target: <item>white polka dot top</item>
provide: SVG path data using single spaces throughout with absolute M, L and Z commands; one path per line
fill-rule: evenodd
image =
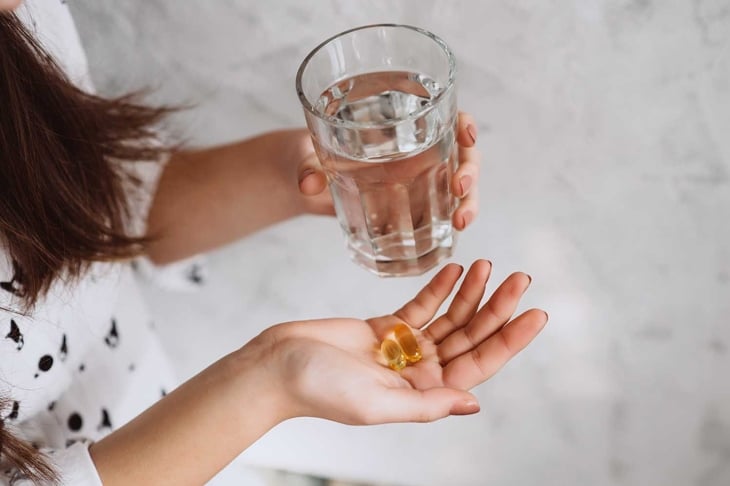
M 57 282 L 29 316 L 11 311 L 18 308 L 18 295 L 22 287 L 22 277 L 0 246 L 0 395 L 9 399 L 9 405 L 0 415 L 5 425 L 46 452 L 58 468 L 64 485 L 102 485 L 88 453 L 88 445 L 136 416 L 170 390 L 176 382 L 153 330 L 130 264 L 95 264 L 87 275 L 73 286 Z M 92 89 L 85 57 L 65 2 L 61 0 L 26 0 L 18 13 L 74 81 L 86 89 Z M 0 460 L 0 485 L 30 484 Z

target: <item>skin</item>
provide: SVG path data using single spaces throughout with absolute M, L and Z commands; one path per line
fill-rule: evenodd
M 148 231 L 153 240 L 146 251 L 154 263 L 165 264 L 216 248 L 271 225 L 304 214 L 334 215 L 334 210 L 326 178 L 320 167 L 308 131 L 301 129 L 272 132 L 228 145 L 193 151 L 183 151 L 173 154 L 161 177 L 148 220 Z M 470 115 L 461 113 L 458 122 L 459 166 L 453 177 L 451 192 L 461 200 L 453 216 L 453 225 L 458 230 L 464 230 L 478 215 L 478 181 L 481 156 L 476 146 L 476 124 Z
M 13 10 L 19 6 L 22 0 L 0 0 L 0 11 L 6 11 Z
M 547 313 L 536 308 L 512 317 L 531 280 L 524 272 L 510 275 L 481 306 L 492 265 L 483 259 L 472 265 L 444 315 L 433 317 L 452 292 L 464 269 L 456 264 L 446 265 L 418 295 L 394 313 L 370 319 L 328 319 L 285 323 L 273 326 L 239 349 L 216 362 L 118 430 L 89 447 L 92 458 L 104 484 L 202 485 L 270 429 L 289 418 L 310 416 L 356 425 L 398 422 L 430 422 L 451 415 L 478 413 L 480 404 L 468 390 L 490 378 L 537 335 L 547 322 Z M 162 175 L 149 217 L 149 234 L 155 239 L 148 249 L 150 257 L 158 263 L 168 263 L 222 245 L 283 220 L 306 213 L 333 215 L 332 202 L 306 130 L 292 130 L 269 133 L 230 145 L 174 154 Z M 474 121 L 468 114 L 460 114 L 458 133 L 460 165 L 454 175 L 452 191 L 461 200 L 453 221 L 455 229 L 464 230 L 478 214 L 479 155 Z M 377 350 L 383 337 L 400 321 L 412 326 L 424 358 L 398 373 L 386 367 Z M 0 11 L 16 8 L 20 0 L 0 0 Z
M 333 319 L 286 323 L 274 326 L 246 345 L 200 373 L 125 426 L 90 447 L 90 452 L 104 484 L 203 484 L 276 424 L 293 417 L 310 416 L 356 425 L 396 422 L 428 422 L 448 416 L 476 413 L 480 406 L 468 390 L 486 380 L 535 337 L 548 320 L 545 312 L 533 309 L 510 320 L 530 278 L 520 273 L 511 275 L 480 310 L 480 305 L 491 268 L 489 261 L 475 261 L 446 313 L 433 321 L 433 315 L 449 296 L 463 270 L 453 263 L 443 268 L 422 292 L 395 313 L 367 320 Z M 230 145 L 173 154 L 160 179 L 148 219 L 150 259 L 162 265 L 229 243 L 275 223 L 304 214 L 334 215 L 333 204 L 307 130 L 288 130 L 268 133 Z M 452 220 L 457 231 L 466 228 L 478 214 L 479 154 L 474 120 L 463 112 L 458 119 L 459 166 L 453 178 L 452 192 L 461 200 Z M 399 373 L 388 369 L 377 351 L 381 339 L 399 321 L 414 327 L 424 358 Z
M 515 273 L 505 280 L 483 306 L 479 307 L 492 264 L 481 259 L 473 264 L 445 313 L 434 319 L 435 314 L 451 293 L 463 270 L 458 264 L 447 264 L 415 298 L 393 313 L 368 320 L 348 319 L 329 319 L 284 323 L 268 329 L 256 338 L 194 377 L 128 424 L 90 447 L 91 455 L 104 484 L 200 485 L 208 480 L 236 456 L 278 423 L 293 417 L 317 417 L 353 425 L 364 425 L 397 422 L 429 422 L 451 415 L 475 414 L 480 408 L 476 398 L 467 390 L 493 376 L 505 363 L 528 344 L 547 323 L 547 314 L 534 308 L 513 318 L 514 312 L 531 279 L 524 273 Z M 384 366 L 376 350 L 380 339 L 399 321 L 412 326 L 423 352 L 423 359 L 399 373 Z

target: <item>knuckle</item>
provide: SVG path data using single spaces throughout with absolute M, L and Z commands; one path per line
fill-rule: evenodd
M 360 403 L 354 402 L 352 407 L 353 413 L 353 420 L 357 423 L 363 425 L 375 425 L 383 422 L 383 418 L 382 414 L 378 413 L 379 408 L 377 403 L 371 399 L 358 401 Z
M 470 192 L 470 194 L 462 198 L 458 209 L 461 215 L 464 211 L 469 210 L 475 213 L 478 208 L 474 197 Z
M 422 410 L 417 413 L 417 414 L 414 421 L 420 423 L 429 423 L 435 421 L 437 417 L 432 412 L 428 410 Z
M 500 323 L 504 320 L 498 311 L 494 309 L 494 303 L 489 303 L 484 307 L 485 321 L 488 322 L 493 322 Z
M 464 335 L 467 341 L 468 345 L 472 348 L 476 347 L 481 341 L 478 336 L 476 332 L 476 326 L 467 325 L 464 329 Z
M 478 214 L 479 207 L 478 202 L 478 197 L 476 194 L 469 192 L 471 193 L 464 198 L 462 200 L 463 207 L 471 210 L 474 214 L 474 215 Z
M 372 411 L 367 409 L 361 409 L 355 413 L 355 422 L 359 424 L 366 425 L 373 425 L 377 423 L 376 419 Z
M 475 122 L 473 117 L 470 113 L 463 111 L 459 111 L 459 122 L 465 125 Z
M 513 348 L 510 342 L 502 332 L 495 334 L 495 337 L 501 345 L 506 352 L 507 356 L 511 356 L 515 354 L 517 350 Z
M 487 376 L 487 372 L 484 368 L 482 362 L 483 360 L 481 351 L 477 348 L 470 353 L 470 355 L 475 365 L 475 366 L 479 373 L 483 376 Z

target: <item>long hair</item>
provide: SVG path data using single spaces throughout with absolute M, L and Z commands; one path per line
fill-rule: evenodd
M 126 170 L 131 162 L 158 160 L 165 148 L 156 143 L 154 128 L 169 109 L 144 106 L 135 102 L 134 95 L 107 99 L 83 91 L 74 85 L 13 13 L 0 13 L 0 246 L 10 258 L 15 273 L 11 282 L 4 282 L 1 291 L 12 292 L 28 311 L 45 294 L 56 279 L 62 278 L 71 281 L 80 277 L 92 262 L 124 259 L 140 254 L 145 242 L 145 238 L 129 235 L 127 228 L 131 210 L 126 195 L 136 181 Z M 54 475 L 46 460 L 31 447 L 11 436 L 0 417 L 0 456 L 34 481 L 51 480 Z

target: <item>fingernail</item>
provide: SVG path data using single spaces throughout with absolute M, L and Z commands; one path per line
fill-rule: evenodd
M 458 274 L 460 277 L 464 270 L 464 268 L 461 264 L 453 263 L 448 265 L 453 265 L 454 267 L 458 269 Z
M 466 228 L 472 222 L 474 218 L 474 214 L 470 211 L 466 211 L 462 216 L 463 224 L 463 228 Z
M 476 129 L 473 124 L 468 124 L 470 125 L 467 125 L 466 129 L 472 141 L 472 143 L 476 143 Z
M 453 415 L 467 415 L 476 413 L 480 411 L 480 407 L 477 401 L 472 399 L 467 399 L 456 403 L 451 407 L 450 414 Z
M 466 195 L 471 187 L 473 182 L 472 178 L 468 175 L 465 175 L 460 178 L 459 183 L 460 183 L 461 195 L 462 197 Z
M 309 168 L 307 169 L 306 169 L 299 174 L 299 180 L 300 184 L 306 177 L 315 173 L 315 170 L 310 168 Z
M 528 287 L 530 285 L 532 281 L 532 277 L 528 274 L 526 274 L 527 277 L 529 281 L 528 283 Z
M 467 399 L 463 401 L 463 406 L 466 408 L 474 409 L 478 410 L 479 409 L 479 405 L 477 401 L 473 399 Z
M 544 313 L 546 317 L 546 321 L 550 320 L 549 319 L 549 314 L 545 311 L 543 309 L 543 313 Z

